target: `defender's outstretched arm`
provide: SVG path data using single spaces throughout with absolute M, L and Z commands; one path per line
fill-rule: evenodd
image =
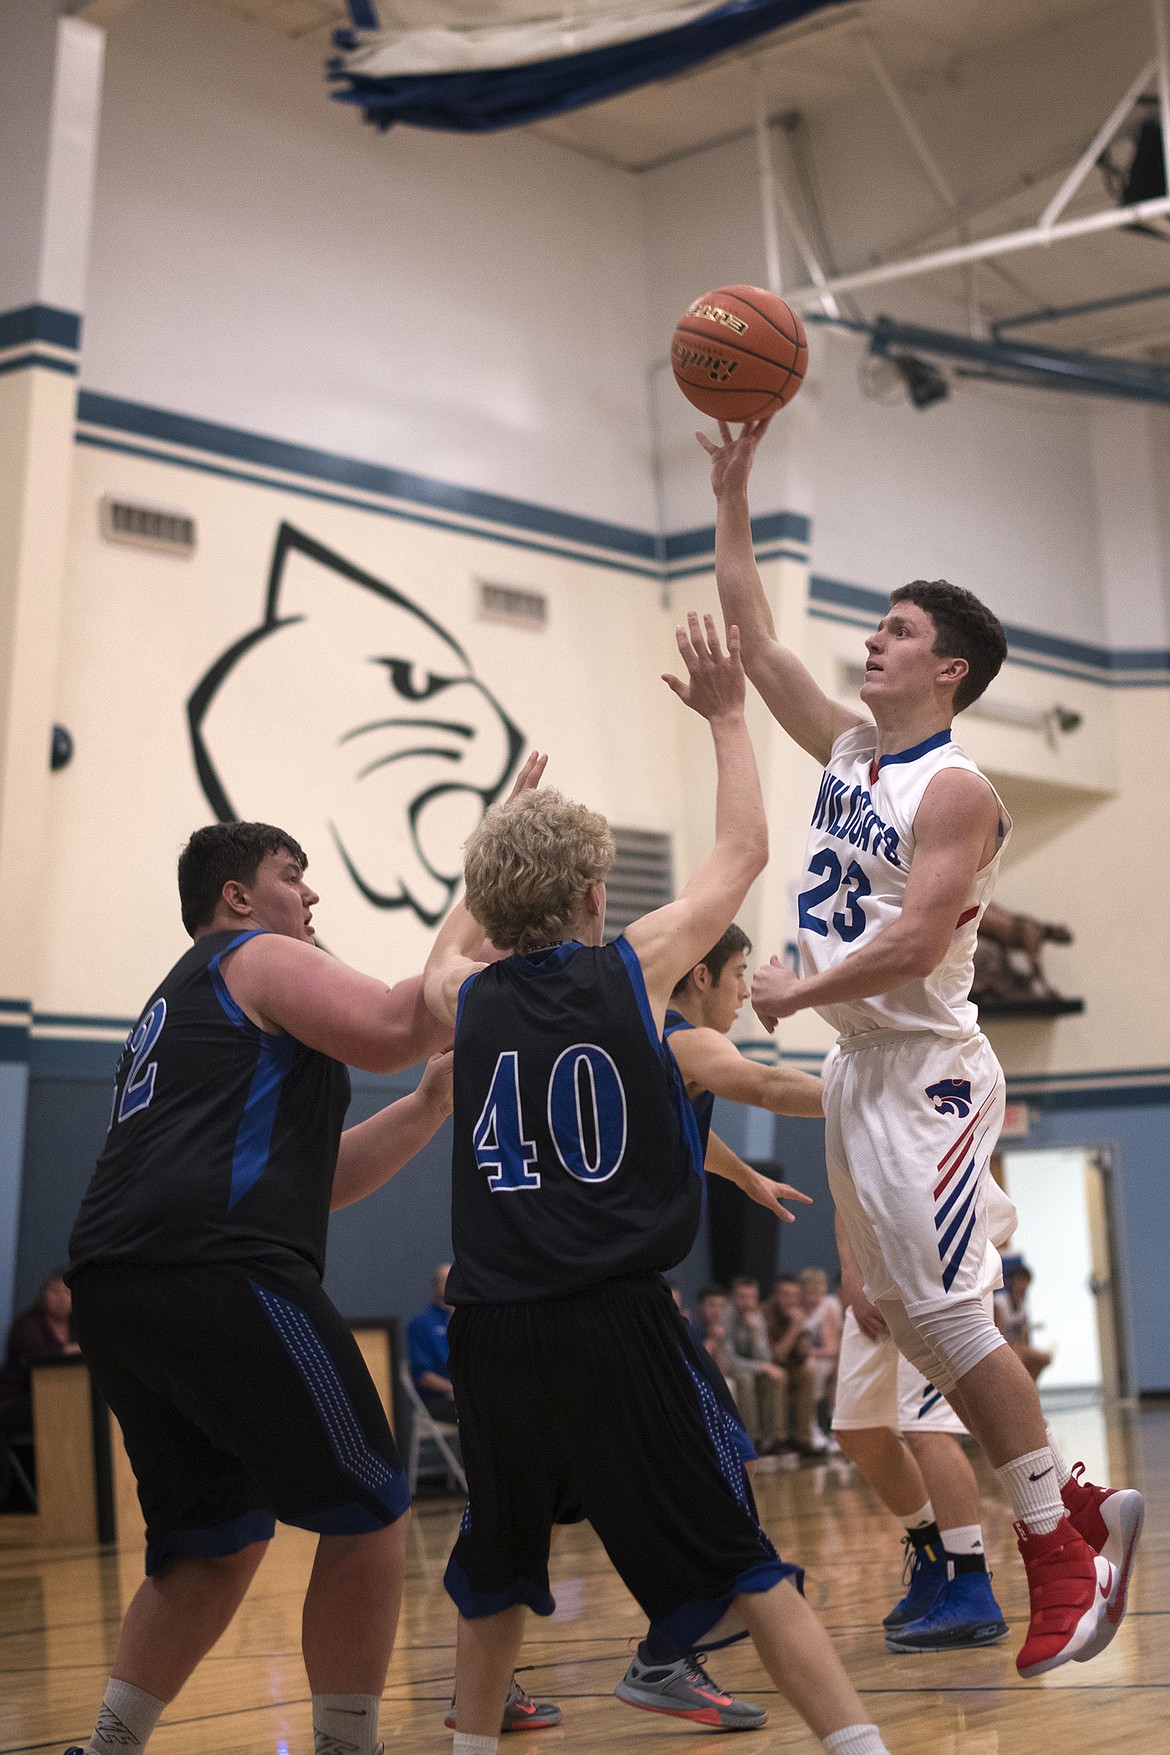
M 677 900 L 631 924 L 625 935 L 639 958 L 657 1028 L 661 1030 L 670 996 L 677 984 L 730 925 L 767 858 L 767 829 L 755 756 L 744 718 L 745 682 L 736 627 L 728 628 L 728 653 L 722 651 L 712 616 L 704 616 L 704 631 L 693 611 L 686 630 L 678 628 L 676 638 L 689 677 L 685 683 L 670 675 L 663 678 L 683 702 L 709 721 L 717 763 L 716 838 L 712 853 L 686 885 Z
M 700 432 L 695 435 L 712 460 L 711 481 L 717 504 L 716 527 L 716 577 L 725 623 L 740 627 L 745 671 L 775 718 L 796 742 L 822 763 L 827 762 L 834 740 L 853 725 L 864 723 L 863 717 L 841 706 L 824 693 L 801 662 L 779 642 L 754 556 L 747 486 L 756 449 L 768 427 L 769 419 L 745 424 L 739 437 L 734 439 L 726 423 L 719 422 L 722 444 L 716 445 Z

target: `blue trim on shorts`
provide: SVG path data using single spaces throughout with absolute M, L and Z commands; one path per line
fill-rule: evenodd
M 373 1528 L 395 1519 L 410 1507 L 410 1496 L 404 1473 L 391 1467 L 370 1445 L 328 1349 L 307 1314 L 296 1305 L 254 1282 L 248 1281 L 293 1362 L 305 1386 L 341 1471 L 391 1513 L 390 1517 L 374 1523 Z
M 321 1535 L 351 1535 L 377 1532 L 393 1524 L 409 1506 L 410 1500 L 404 1484 L 404 1505 L 394 1510 L 388 1507 L 385 1512 L 375 1512 L 367 1507 L 355 1502 L 296 1517 L 281 1518 L 282 1522 Z
M 213 1525 L 169 1530 L 158 1534 L 147 1530 L 145 1571 L 148 1577 L 157 1575 L 172 1561 L 179 1558 L 214 1558 L 231 1556 L 258 1542 L 271 1540 L 275 1532 L 276 1518 L 271 1512 L 257 1510 L 245 1513 L 238 1518 Z
M 555 1600 L 547 1587 L 532 1579 L 516 1578 L 500 1590 L 493 1592 L 478 1592 L 471 1584 L 463 1567 L 452 1554 L 444 1575 L 444 1587 L 464 1619 L 486 1618 L 503 1612 L 517 1605 L 523 1605 L 539 1616 L 551 1616 L 555 1609 Z
M 723 1619 L 735 1598 L 741 1595 L 765 1593 L 785 1578 L 792 1578 L 798 1590 L 803 1594 L 804 1568 L 784 1562 L 774 1555 L 769 1559 L 763 1559 L 733 1580 L 719 1597 L 694 1599 L 682 1605 L 651 1625 L 651 1631 L 660 1634 L 683 1651 L 692 1651 L 703 1645 L 703 1636 Z M 732 1643 L 729 1639 L 718 1644 Z
M 722 1474 L 740 1505 L 754 1516 L 754 1510 L 744 1463 L 755 1458 L 755 1449 L 741 1422 L 735 1420 L 719 1401 L 712 1386 L 695 1368 L 681 1348 L 680 1354 L 697 1391 L 705 1428 Z

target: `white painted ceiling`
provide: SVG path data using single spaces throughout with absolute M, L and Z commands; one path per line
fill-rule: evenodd
M 682 160 L 719 142 L 741 140 L 747 165 L 756 90 L 770 119 L 800 113 L 805 157 L 824 199 L 813 216 L 781 129 L 773 130 L 776 169 L 805 222 L 826 241 L 837 271 L 1031 225 L 1068 166 L 1074 162 L 1154 47 L 1150 0 L 859 0 L 826 11 L 681 76 L 534 126 L 536 134 L 610 165 L 637 173 Z M 1170 282 L 1170 241 L 1112 230 L 1057 246 L 1004 257 L 969 274 L 940 271 L 915 284 L 979 325 L 1026 310 L 1116 296 Z M 1170 299 L 1028 330 L 1036 341 L 1138 353 L 1170 343 Z M 561 11 L 603 13 L 629 0 L 468 0 L 378 0 L 384 25 L 483 24 Z M 345 0 L 206 0 L 210 4 L 328 52 L 333 28 L 350 20 Z M 960 205 L 960 219 L 946 212 L 868 66 L 858 37 L 869 36 Z M 891 285 L 857 294 L 854 309 L 863 316 L 902 308 L 905 294 Z M 1069 207 L 1068 218 L 1112 204 L 1101 178 L 1094 171 Z

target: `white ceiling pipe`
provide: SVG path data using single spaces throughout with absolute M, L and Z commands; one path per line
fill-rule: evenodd
M 1041 216 L 1038 224 L 1047 230 L 1055 221 L 1095 166 L 1102 152 L 1128 117 L 1137 101 L 1153 80 L 1158 64 L 1154 59 L 1145 65 L 1064 180 Z
M 903 280 L 1000 255 L 1007 254 L 1170 215 L 1170 195 L 1044 227 L 1039 225 L 908 259 L 886 263 L 794 290 L 788 297 L 789 302 L 804 305 L 835 295 L 874 285 Z
M 761 85 L 753 69 L 753 92 L 755 104 L 755 120 L 754 125 L 757 168 L 768 289 L 778 295 L 782 293 L 782 266 L 776 212 L 776 182 L 768 117 Z
M 915 122 L 869 35 L 861 31 L 857 38 L 863 54 L 876 80 L 891 106 L 927 176 L 947 211 L 953 215 L 958 212 L 959 202 Z
M 806 290 L 809 300 L 818 299 L 826 314 L 833 317 L 840 316 L 840 309 L 829 287 L 829 282 L 797 212 L 780 178 L 774 178 L 774 195 L 784 221 L 796 245 L 813 285 Z

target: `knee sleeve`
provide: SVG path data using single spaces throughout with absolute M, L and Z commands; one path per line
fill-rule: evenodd
M 946 1376 L 945 1381 L 937 1377 L 932 1380 L 945 1395 L 971 1370 L 1004 1343 L 1004 1338 L 988 1313 L 982 1298 L 976 1296 L 957 1300 L 945 1307 L 922 1314 L 914 1319 L 914 1326 L 932 1350 L 942 1361 Z
M 945 1395 L 953 1384 L 945 1363 L 911 1320 L 899 1298 L 880 1298 L 875 1302 L 885 1320 L 899 1352 L 932 1384 Z

